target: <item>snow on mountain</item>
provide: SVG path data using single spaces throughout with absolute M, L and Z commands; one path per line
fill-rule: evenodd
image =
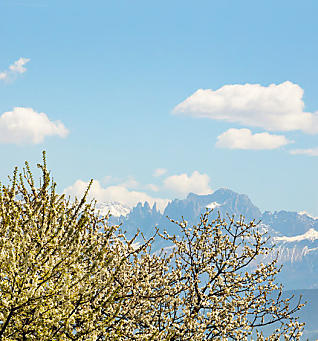
M 315 241 L 314 240 L 318 239 L 318 230 L 317 232 L 314 228 L 310 228 L 307 232 L 303 234 L 290 237 L 285 236 L 279 237 L 275 237 L 275 240 L 279 241 L 290 242 L 297 242 L 305 240 Z
M 215 201 L 213 202 L 209 203 L 211 204 L 206 205 L 206 208 L 210 209 L 214 209 L 218 207 L 223 206 Z
M 275 258 L 278 250 L 278 265 L 284 265 L 278 280 L 283 283 L 285 287 L 292 289 L 299 288 L 318 288 L 318 220 L 304 212 L 277 211 L 273 212 L 267 211 L 263 213 L 251 202 L 248 196 L 236 193 L 228 189 L 220 189 L 208 195 L 199 195 L 191 193 L 184 199 L 176 199 L 171 201 L 161 213 L 155 204 L 151 209 L 149 203 L 138 203 L 135 207 L 130 208 L 117 202 L 96 203 L 96 211 L 101 215 L 105 215 L 110 211 L 111 215 L 110 223 L 116 225 L 121 223 L 129 238 L 134 236 L 137 230 L 141 230 L 146 238 L 153 236 L 157 227 L 161 231 L 166 230 L 171 235 L 180 233 L 177 225 L 171 222 L 167 217 L 178 220 L 183 217 L 191 224 L 197 224 L 202 213 L 206 212 L 206 209 L 215 209 L 209 218 L 214 219 L 219 213 L 223 218 L 228 214 L 237 218 L 241 215 L 245 217 L 246 222 L 254 220 L 261 232 L 267 232 L 267 236 L 271 237 L 268 244 L 274 246 L 274 251 L 264 257 L 263 261 L 268 262 Z M 156 238 L 153 247 L 153 252 L 168 247 L 167 252 L 170 245 L 160 238 Z
M 261 221 L 265 224 L 280 232 L 282 236 L 293 237 L 297 235 L 305 234 L 309 229 L 313 228 L 318 230 L 318 221 L 310 217 L 306 214 L 300 214 L 296 212 L 291 212 L 282 210 L 282 211 L 269 212 L 269 211 L 264 212 L 261 217 Z
M 313 216 L 308 213 L 309 212 L 303 211 L 298 212 L 299 215 L 304 215 L 315 220 L 318 220 L 318 217 Z
M 131 209 L 129 207 L 122 204 L 118 202 L 107 202 L 105 203 L 97 203 L 96 206 L 96 210 L 95 208 L 96 213 L 99 212 L 99 214 L 104 216 L 108 214 L 109 211 L 111 215 L 115 217 L 126 216 L 130 213 Z

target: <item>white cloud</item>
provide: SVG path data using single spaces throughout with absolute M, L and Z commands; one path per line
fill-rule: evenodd
M 27 58 L 19 58 L 18 60 L 13 63 L 15 64 L 10 65 L 9 68 L 12 72 L 19 73 L 21 74 L 25 72 L 26 70 L 27 69 L 23 66 L 31 60 Z
M 270 134 L 266 132 L 253 134 L 249 129 L 236 129 L 232 128 L 223 133 L 217 137 L 216 147 L 222 148 L 237 149 L 251 149 L 255 150 L 268 149 L 275 149 L 285 145 L 292 142 L 292 141 L 287 140 L 285 136 L 275 135 Z
M 132 177 L 128 177 L 128 179 L 119 185 L 129 189 L 135 189 L 139 187 L 139 183 Z
M 146 189 L 148 189 L 154 192 L 158 192 L 159 191 L 159 187 L 154 184 L 148 184 L 147 186 L 146 184 Z
M 104 177 L 101 182 L 105 185 L 110 183 L 112 180 L 113 179 L 112 176 L 108 175 L 104 176 Z
M 171 190 L 179 195 L 185 195 L 191 192 L 198 194 L 208 194 L 213 192 L 209 185 L 210 177 L 206 174 L 201 174 L 197 171 L 194 171 L 190 177 L 185 173 L 178 175 L 174 175 L 166 178 L 163 182 L 165 188 Z
M 155 177 L 159 177 L 163 175 L 167 172 L 167 169 L 162 168 L 158 168 L 154 171 L 153 176 Z
M 68 131 L 60 121 L 51 122 L 45 113 L 38 113 L 31 108 L 17 107 L 11 111 L 3 113 L 0 117 L 0 143 L 12 143 L 17 144 L 30 143 L 37 144 L 42 142 L 46 136 L 50 136 L 57 135 L 63 138 L 68 135 Z
M 15 76 L 19 74 L 23 74 L 27 70 L 25 66 L 30 60 L 31 59 L 25 58 L 19 58 L 19 59 L 9 66 L 9 69 L 0 73 L 0 80 L 12 80 Z
M 290 151 L 289 153 L 293 155 L 299 154 L 311 156 L 318 156 L 318 147 L 314 148 L 304 149 L 295 149 Z
M 268 86 L 262 86 L 259 84 L 247 84 L 243 85 L 237 84 L 224 86 L 215 91 L 210 89 L 200 89 L 174 108 L 173 114 L 186 114 L 195 117 L 204 117 L 216 120 L 220 120 L 239 123 L 243 125 L 259 127 L 272 131 L 287 131 L 300 130 L 306 133 L 314 134 L 318 133 L 318 113 L 304 112 L 303 90 L 300 86 L 289 81 L 276 85 L 275 83 Z
M 119 202 L 131 208 L 136 205 L 140 202 L 144 203 L 146 201 L 152 206 L 156 201 L 157 205 L 161 212 L 162 212 L 170 200 L 161 198 L 154 198 L 143 192 L 131 191 L 125 187 L 121 185 L 114 186 L 110 186 L 103 188 L 98 180 L 94 180 L 93 184 L 89 192 L 88 197 L 88 201 L 95 199 L 99 202 L 109 202 L 114 201 Z M 89 183 L 82 180 L 78 180 L 71 186 L 65 188 L 63 192 L 68 196 L 69 194 L 73 199 L 75 196 L 79 199 L 83 196 L 87 188 Z

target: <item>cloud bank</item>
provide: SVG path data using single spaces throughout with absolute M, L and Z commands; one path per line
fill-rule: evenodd
M 95 199 L 99 202 L 119 202 L 131 208 L 135 206 L 140 202 L 144 203 L 147 201 L 150 205 L 157 204 L 158 209 L 162 212 L 170 200 L 161 198 L 154 198 L 143 192 L 136 191 L 132 191 L 127 188 L 123 185 L 118 185 L 110 186 L 103 188 L 98 180 L 94 180 L 93 184 L 88 194 L 88 201 Z M 82 180 L 77 180 L 74 184 L 64 189 L 63 193 L 70 197 L 74 200 L 75 196 L 79 199 L 83 196 L 89 184 L 89 183 Z
M 8 70 L 1 72 L 0 73 L 0 80 L 8 81 L 14 79 L 17 75 L 25 73 L 27 69 L 26 69 L 25 65 L 31 60 L 27 58 L 20 58 L 16 61 L 11 65 L 10 65 Z
M 3 113 L 0 117 L 0 143 L 5 143 L 22 144 L 26 143 L 37 144 L 42 142 L 46 136 L 52 136 L 56 135 L 65 139 L 69 132 L 60 121 L 51 122 L 45 113 L 39 113 L 30 108 L 16 107 L 11 111 Z
M 245 128 L 241 129 L 236 129 L 232 128 L 223 133 L 217 137 L 216 147 L 221 148 L 237 149 L 250 150 L 270 150 L 278 148 L 288 144 L 292 142 L 292 141 L 287 140 L 285 136 L 275 135 L 270 134 L 266 132 L 253 134 L 250 130 Z
M 289 153 L 293 155 L 303 155 L 314 156 L 318 156 L 318 147 L 314 148 L 304 149 L 295 149 L 290 151 Z
M 163 175 L 167 172 L 167 169 L 163 168 L 159 168 L 155 169 L 155 170 L 153 174 L 154 177 L 159 177 Z
M 216 90 L 206 89 L 200 89 L 174 108 L 173 114 L 184 114 L 195 117 L 203 117 L 212 119 L 238 123 L 244 125 L 255 127 L 260 127 L 266 130 L 273 131 L 287 131 L 300 130 L 305 133 L 312 134 L 318 134 L 318 113 L 304 112 L 303 90 L 300 86 L 289 81 L 278 84 L 272 84 L 268 86 L 263 86 L 259 84 L 242 84 L 226 85 Z
M 102 183 L 97 180 L 94 180 L 87 197 L 88 201 L 95 199 L 100 203 L 114 202 L 118 202 L 130 208 L 135 207 L 139 202 L 143 203 L 147 201 L 151 206 L 155 203 L 160 211 L 163 212 L 166 206 L 171 200 L 164 197 L 155 197 L 145 192 L 148 191 L 156 192 L 160 190 L 169 190 L 174 195 L 172 196 L 179 195 L 185 196 L 191 192 L 198 194 L 209 194 L 213 192 L 209 185 L 210 179 L 207 174 L 201 174 L 197 171 L 195 171 L 189 176 L 185 173 L 166 177 L 159 186 L 153 184 L 143 185 L 138 184 L 141 190 L 132 190 L 129 181 L 115 185 L 106 185 L 102 186 Z M 75 181 L 72 185 L 64 189 L 63 192 L 68 197 L 69 195 L 73 201 L 76 196 L 79 200 L 83 196 L 90 182 L 79 179 Z
M 208 194 L 213 192 L 209 185 L 210 179 L 207 174 L 201 174 L 197 171 L 194 171 L 190 177 L 185 173 L 179 175 L 175 175 L 167 177 L 163 182 L 165 188 L 172 191 L 178 195 L 185 195 L 191 192 L 197 194 Z

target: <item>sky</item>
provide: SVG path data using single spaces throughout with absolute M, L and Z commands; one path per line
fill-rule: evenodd
M 92 178 L 94 182 L 89 196 L 99 201 L 118 201 L 130 207 L 141 201 L 156 202 L 162 210 L 170 199 L 185 198 L 189 192 L 207 194 L 224 187 L 247 195 L 262 211 L 275 210 L 305 211 L 318 217 L 318 67 L 318 50 L 317 1 L 271 1 L 230 0 L 218 1 L 122 1 L 0 0 L 0 181 L 6 184 L 16 165 L 21 170 L 26 159 L 29 163 L 36 179 L 41 175 L 36 166 L 42 159 L 42 151 L 46 150 L 48 167 L 57 184 L 59 193 L 80 197 Z

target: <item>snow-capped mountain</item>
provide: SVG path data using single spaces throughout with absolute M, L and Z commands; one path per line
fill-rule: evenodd
M 95 208 L 96 214 L 98 211 L 100 215 L 105 216 L 110 212 L 111 215 L 115 217 L 126 216 L 130 213 L 131 209 L 129 207 L 122 204 L 118 202 L 108 202 L 104 203 L 97 203 Z
M 280 237 L 275 237 L 275 240 L 283 242 L 289 242 L 289 243 L 293 242 L 297 242 L 301 241 L 308 240 L 312 242 L 317 239 L 318 239 L 318 230 L 317 232 L 314 228 L 310 228 L 306 233 L 299 235 L 298 235 L 291 237 L 282 236 Z
M 263 223 L 272 227 L 286 236 L 293 236 L 306 233 L 310 228 L 314 228 L 318 230 L 318 220 L 311 217 L 307 214 L 300 213 L 296 212 L 290 212 L 282 210 L 283 211 L 275 211 L 274 213 L 267 211 L 262 214 L 261 219 Z
M 209 195 L 198 195 L 191 193 L 183 200 L 176 199 L 170 202 L 162 214 L 157 208 L 155 204 L 152 208 L 147 202 L 140 203 L 131 209 L 117 202 L 96 204 L 101 214 L 105 215 L 110 211 L 112 215 L 109 222 L 115 224 L 122 223 L 122 229 L 127 231 L 127 236 L 133 236 L 139 228 L 146 238 L 154 234 L 156 226 L 161 230 L 165 229 L 171 234 L 178 234 L 178 227 L 169 221 L 168 217 L 177 220 L 185 219 L 191 224 L 197 224 L 201 214 L 208 209 L 212 209 L 211 218 L 216 217 L 219 213 L 223 218 L 228 214 L 239 218 L 241 214 L 247 222 L 254 220 L 259 223 L 259 229 L 271 236 L 270 243 L 276 246 L 272 253 L 263 260 L 268 262 L 275 257 L 278 250 L 278 266 L 282 263 L 283 267 L 277 278 L 278 283 L 283 283 L 285 289 L 294 291 L 297 295 L 304 293 L 305 299 L 310 299 L 311 306 L 305 307 L 301 315 L 303 321 L 309 321 L 308 327 L 306 327 L 305 334 L 311 340 L 318 339 L 318 331 L 315 332 L 318 307 L 317 299 L 318 289 L 318 219 L 305 212 L 297 212 L 279 211 L 271 212 L 267 211 L 263 213 L 252 203 L 248 196 L 236 193 L 228 189 L 220 189 Z M 167 246 L 161 239 L 157 238 L 153 246 L 153 252 Z M 294 289 L 302 289 L 300 292 Z
M 110 223 L 117 224 L 122 223 L 122 228 L 127 231 L 128 238 L 132 236 L 140 229 L 146 238 L 153 235 L 157 226 L 162 232 L 165 228 L 169 234 L 179 234 L 178 226 L 170 222 L 167 217 L 177 220 L 185 219 L 191 224 L 197 224 L 201 214 L 208 209 L 212 209 L 211 218 L 215 218 L 219 213 L 223 218 L 228 214 L 239 218 L 242 214 L 247 222 L 254 220 L 259 223 L 259 227 L 271 237 L 270 243 L 275 244 L 275 251 L 279 251 L 279 263 L 284 265 L 279 279 L 288 289 L 307 288 L 318 288 L 318 220 L 304 212 L 297 212 L 279 211 L 271 212 L 267 211 L 263 213 L 251 202 L 247 195 L 239 194 L 227 189 L 220 189 L 209 195 L 198 195 L 191 193 L 183 200 L 176 199 L 170 202 L 162 214 L 155 204 L 152 208 L 147 202 L 141 203 L 131 209 L 117 202 L 96 204 L 96 208 L 100 210 L 100 215 L 106 215 L 109 210 L 111 214 Z M 155 250 L 166 246 L 162 240 L 157 239 L 154 246 Z M 267 260 L 274 257 L 277 252 L 273 252 Z
M 318 217 L 313 216 L 308 213 L 309 212 L 303 211 L 298 212 L 299 215 L 304 215 L 309 217 L 315 220 L 317 220 L 318 218 Z
M 169 203 L 164 211 L 164 215 L 174 219 L 181 219 L 182 216 L 191 223 L 196 223 L 201 214 L 205 212 L 207 208 L 210 209 L 214 209 L 212 215 L 216 216 L 219 211 L 224 217 L 228 214 L 231 216 L 234 215 L 238 217 L 242 215 L 248 220 L 259 219 L 261 216 L 261 212 L 250 200 L 247 195 L 236 193 L 228 189 L 223 189 L 218 190 L 211 194 L 207 195 L 199 195 L 191 193 L 183 200 L 176 199 Z

